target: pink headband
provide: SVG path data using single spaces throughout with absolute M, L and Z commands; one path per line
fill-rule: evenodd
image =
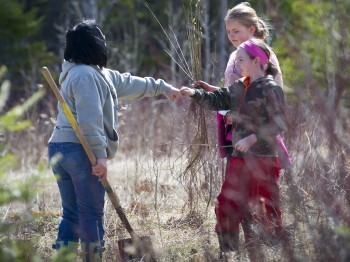
M 268 58 L 266 54 L 261 47 L 260 47 L 252 42 L 252 41 L 249 40 L 244 42 L 238 47 L 244 48 L 243 49 L 249 53 L 254 57 L 258 57 L 260 58 L 260 62 L 263 66 L 267 64 L 268 60 Z

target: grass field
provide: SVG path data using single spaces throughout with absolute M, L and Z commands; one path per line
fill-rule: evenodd
M 121 147 L 115 158 L 109 162 L 109 181 L 118 196 L 131 224 L 140 235 L 147 235 L 151 237 L 159 261 L 218 261 L 219 250 L 217 237 L 214 231 L 215 221 L 214 208 L 215 198 L 220 189 L 223 175 L 224 160 L 218 158 L 215 131 L 215 115 L 208 112 L 207 121 L 210 148 L 203 151 L 200 167 L 195 174 L 195 182 L 191 184 L 193 196 L 189 197 L 188 179 L 183 175 L 188 159 L 188 150 L 195 128 L 195 122 L 185 111 L 186 105 L 169 106 L 159 103 L 151 104 L 147 110 L 144 103 L 132 105 L 133 110 L 126 110 L 120 118 Z M 290 111 L 295 128 L 286 134 L 285 141 L 292 155 L 294 163 L 291 169 L 282 172 L 280 180 L 281 200 L 285 230 L 289 231 L 290 240 L 287 247 L 281 244 L 273 247 L 262 246 L 260 261 L 347 261 L 350 257 L 350 243 L 349 180 L 350 160 L 345 141 L 349 141 L 348 125 L 337 125 L 337 133 L 330 134 L 322 116 L 310 115 L 310 108 L 303 108 L 291 107 Z M 17 142 L 22 140 L 19 135 L 9 138 L 9 145 L 15 145 L 22 158 L 20 167 L 8 173 L 1 183 L 5 186 L 10 186 L 18 181 L 28 181 L 33 186 L 27 190 L 35 193 L 35 197 L 23 203 L 14 202 L 0 207 L 0 217 L 3 222 L 15 226 L 10 235 L 2 235 L 0 241 L 10 240 L 22 241 L 31 240 L 34 244 L 34 253 L 44 261 L 51 261 L 55 253 L 51 248 L 57 232 L 57 225 L 60 220 L 61 208 L 58 191 L 54 177 L 48 167 L 45 144 L 52 124 L 45 122 L 48 127 L 45 134 L 36 138 L 40 123 L 26 133 L 27 144 Z M 104 219 L 106 247 L 104 254 L 104 261 L 119 261 L 117 240 L 130 237 L 106 197 Z M 250 261 L 244 245 L 243 232 L 240 239 L 240 252 L 229 254 L 228 261 Z M 43 164 L 40 170 L 27 163 L 37 162 L 32 159 L 39 159 Z M 135 117 L 135 111 L 140 113 Z

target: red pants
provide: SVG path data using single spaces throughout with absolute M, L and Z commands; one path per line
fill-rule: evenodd
M 279 170 L 278 158 L 274 157 L 265 157 L 237 158 L 233 157 L 228 163 L 226 171 L 226 177 L 221 189 L 221 191 L 217 198 L 217 203 L 215 209 L 217 224 L 215 229 L 217 233 L 235 233 L 239 231 L 239 224 L 247 214 L 252 214 L 255 219 L 265 227 L 281 227 L 282 222 L 280 206 L 279 188 L 278 187 Z

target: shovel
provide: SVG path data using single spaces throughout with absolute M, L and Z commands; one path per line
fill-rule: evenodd
M 120 201 L 108 182 L 107 178 L 100 179 L 100 180 L 115 210 L 131 237 L 132 238 L 118 240 L 118 244 L 120 256 L 122 262 L 133 260 L 140 260 L 148 262 L 156 262 L 155 255 L 150 237 L 146 236 L 139 237 L 131 226 L 120 204 Z M 92 165 L 96 164 L 97 160 L 80 128 L 73 115 L 60 93 L 58 88 L 49 71 L 47 67 L 43 67 L 42 72 L 45 78 L 49 84 L 59 102 L 60 102 L 63 109 L 67 117 L 78 137 Z

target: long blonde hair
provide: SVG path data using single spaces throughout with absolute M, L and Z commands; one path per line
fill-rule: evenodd
M 231 20 L 229 19 L 239 20 L 243 25 L 248 27 L 253 26 L 256 28 L 254 35 L 255 38 L 263 39 L 263 40 L 269 37 L 269 27 L 267 23 L 262 18 L 258 17 L 256 11 L 252 8 L 248 2 L 243 2 L 230 9 L 229 9 L 224 19 L 225 20 Z

